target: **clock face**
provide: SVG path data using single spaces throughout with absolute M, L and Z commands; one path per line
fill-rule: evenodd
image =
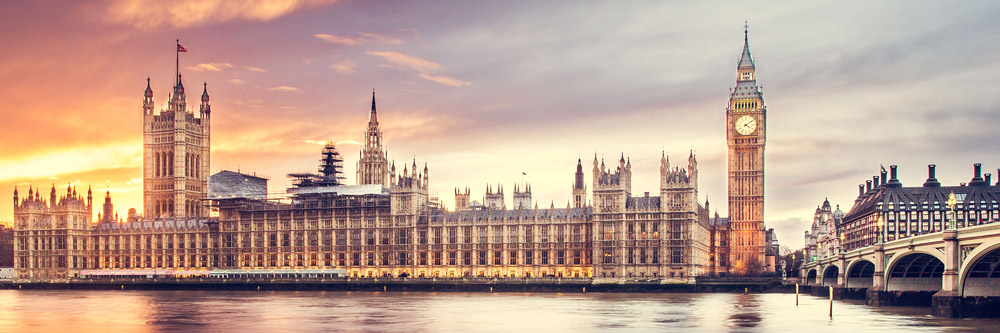
M 748 135 L 752 133 L 756 130 L 756 122 L 755 118 L 749 115 L 745 115 L 738 118 L 735 123 L 735 128 L 738 133 L 744 135 Z

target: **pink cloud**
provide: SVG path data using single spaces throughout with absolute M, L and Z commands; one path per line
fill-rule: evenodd
M 435 72 L 444 68 L 442 65 L 420 58 L 395 52 L 387 51 L 371 51 L 366 53 L 368 54 L 380 57 L 391 63 L 401 67 L 405 67 L 424 73 L 430 73 Z
M 220 72 L 224 69 L 234 67 L 228 63 L 201 63 L 194 66 L 187 67 L 187 69 L 200 72 L 208 71 L 215 72 Z
M 353 73 L 357 67 L 356 63 L 350 60 L 346 60 L 330 65 L 329 67 L 336 70 L 341 73 Z
M 437 76 L 420 73 L 417 75 L 427 80 L 448 86 L 459 87 L 470 85 L 472 83 L 454 78 L 443 76 Z
M 335 44 L 339 44 L 353 46 L 370 43 L 393 44 L 399 44 L 403 43 L 403 40 L 398 38 L 385 36 L 376 33 L 358 32 L 359 37 L 349 37 L 326 34 L 315 34 L 314 36 L 324 41 Z
M 269 21 L 291 13 L 297 10 L 325 6 L 336 2 L 336 0 L 250 0 L 238 1 L 216 0 L 179 0 L 160 2 L 154 2 L 139 0 L 114 0 L 105 10 L 108 20 L 113 23 L 126 24 L 145 30 L 153 30 L 165 26 L 171 26 L 177 28 L 182 28 L 235 20 Z
M 301 89 L 297 87 L 287 86 L 275 86 L 277 87 L 272 87 L 265 89 L 269 91 L 284 92 L 293 92 L 302 93 Z

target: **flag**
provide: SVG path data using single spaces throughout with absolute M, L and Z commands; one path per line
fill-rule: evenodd
M 177 46 L 177 52 L 188 52 L 188 50 L 184 47 L 178 43 Z
M 522 175 L 526 175 L 526 172 L 522 172 Z
M 880 164 L 881 172 L 884 173 L 886 172 L 886 168 L 885 170 L 884 165 Z

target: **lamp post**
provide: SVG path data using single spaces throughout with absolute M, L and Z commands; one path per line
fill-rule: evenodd
M 840 252 L 843 253 L 844 251 L 844 240 L 845 238 L 843 233 L 841 233 L 839 239 L 839 244 Z
M 880 243 L 884 242 L 884 238 L 882 234 L 883 219 L 881 215 L 880 214 L 877 218 L 877 223 L 876 221 L 877 228 L 876 233 L 877 231 L 877 242 Z
M 955 215 L 955 207 L 957 203 L 957 200 L 954 192 L 951 192 L 948 199 L 946 203 L 949 207 L 951 212 L 952 218 L 950 222 L 946 220 L 946 229 L 957 229 L 957 219 Z M 946 219 L 947 220 L 947 216 Z

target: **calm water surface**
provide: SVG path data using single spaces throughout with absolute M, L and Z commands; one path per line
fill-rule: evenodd
M 599 293 L 577 294 L 522 293 L 338 292 L 149 291 L 104 291 L 0 290 L 0 332 L 80 331 L 227 331 L 250 332 L 299 331 L 436 331 L 481 332 L 595 331 L 790 332 L 887 332 L 1000 331 L 1000 319 L 947 319 L 931 317 L 929 308 L 898 307 L 872 308 L 858 302 L 834 302 L 834 318 L 828 317 L 828 299 L 800 295 L 800 306 L 794 304 L 794 294 L 611 294 Z

